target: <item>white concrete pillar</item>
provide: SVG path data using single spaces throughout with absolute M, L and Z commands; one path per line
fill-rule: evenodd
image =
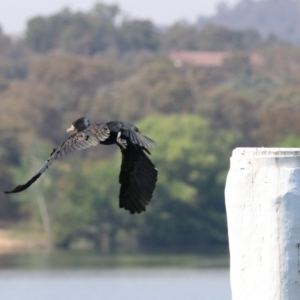
M 300 300 L 300 148 L 238 148 L 233 151 L 230 163 L 230 169 L 227 179 L 225 191 L 229 238 L 230 256 L 230 272 L 232 296 L 232 300 Z

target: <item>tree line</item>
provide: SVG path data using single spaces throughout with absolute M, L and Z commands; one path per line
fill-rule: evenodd
M 15 40 L 1 31 L 0 38 L 0 139 L 2 147 L 0 153 L 0 186 L 3 190 L 26 181 L 44 161 L 53 149 L 68 137 L 64 130 L 80 116 L 87 116 L 92 122 L 118 120 L 133 122 L 148 136 L 157 141 L 158 147 L 151 151 L 151 158 L 158 168 L 159 178 L 156 191 L 146 213 L 132 216 L 118 208 L 118 178 L 120 155 L 117 148 L 101 146 L 72 155 L 57 162 L 29 190 L 10 198 L 0 194 L 0 224 L 22 223 L 29 228 L 42 228 L 41 215 L 37 201 L 44 197 L 51 225 L 53 242 L 59 247 L 68 248 L 85 247 L 107 252 L 130 251 L 227 251 L 227 233 L 223 191 L 231 152 L 236 147 L 269 147 L 278 145 L 291 147 L 299 145 L 300 122 L 299 89 L 300 49 L 276 39 L 264 39 L 254 30 L 239 31 L 216 25 L 210 25 L 200 30 L 190 25 L 176 24 L 163 31 L 147 20 L 125 20 L 116 23 L 116 18 L 121 12 L 118 7 L 98 4 L 89 13 L 64 11 L 48 17 L 38 17 L 29 21 L 24 39 Z M 192 64 L 179 67 L 173 64 L 168 55 L 171 50 L 227 51 L 232 54 L 219 67 L 209 68 L 198 67 Z M 253 51 L 263 58 L 260 64 L 251 64 L 250 55 Z

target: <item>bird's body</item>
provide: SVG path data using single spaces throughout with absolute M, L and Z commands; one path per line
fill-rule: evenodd
M 17 193 L 25 190 L 39 178 L 49 167 L 55 160 L 71 152 L 88 148 L 99 144 L 108 145 L 117 144 L 121 150 L 122 156 L 122 160 L 121 169 L 119 177 L 119 183 L 121 184 L 119 198 L 119 206 L 128 210 L 132 213 L 139 213 L 145 210 L 147 205 L 151 199 L 154 191 L 157 179 L 157 170 L 154 165 L 148 157 L 145 152 L 150 153 L 147 149 L 155 146 L 156 144 L 153 140 L 141 134 L 137 127 L 127 122 L 113 121 L 106 123 L 98 123 L 91 125 L 88 119 L 84 117 L 74 122 L 68 131 L 76 131 L 59 147 L 54 149 L 45 163 L 27 183 L 18 186 L 14 189 L 4 193 Z

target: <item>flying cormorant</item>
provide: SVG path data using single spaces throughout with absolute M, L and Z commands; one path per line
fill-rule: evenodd
M 140 213 L 146 210 L 146 206 L 151 200 L 157 179 L 157 169 L 145 153 L 151 154 L 147 149 L 156 146 L 156 143 L 151 139 L 145 136 L 133 125 L 127 122 L 113 121 L 106 123 L 98 123 L 91 125 L 89 120 L 85 116 L 73 122 L 67 132 L 75 132 L 62 144 L 52 152 L 44 164 L 29 181 L 22 185 L 19 185 L 11 191 L 3 192 L 7 194 L 20 192 L 25 190 L 39 178 L 49 167 L 55 160 L 73 151 L 80 150 L 101 144 L 108 145 L 117 144 L 121 150 L 122 156 L 121 170 L 119 176 L 120 189 L 119 198 L 119 207 L 130 211 L 131 214 Z

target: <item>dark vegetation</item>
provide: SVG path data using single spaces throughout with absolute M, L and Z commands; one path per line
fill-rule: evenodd
M 193 251 L 214 252 L 227 251 L 227 233 L 223 191 L 231 152 L 234 147 L 299 146 L 300 122 L 300 51 L 297 47 L 263 35 L 253 29 L 237 30 L 211 24 L 200 29 L 191 25 L 176 24 L 163 30 L 149 21 L 126 19 L 118 7 L 98 4 L 87 13 L 64 10 L 50 17 L 38 17 L 29 21 L 24 39 L 15 40 L 1 31 L 0 36 L 0 163 L 0 189 L 5 190 L 29 179 L 48 156 L 52 149 L 66 139 L 65 129 L 78 117 L 87 116 L 92 122 L 114 120 L 134 122 L 145 134 L 158 142 L 158 147 L 152 150 L 151 159 L 159 169 L 159 179 L 154 197 L 145 213 L 133 216 L 118 208 L 117 178 L 121 159 L 116 147 L 101 146 L 76 154 L 57 162 L 29 190 L 15 196 L 0 195 L 0 226 L 6 226 L 18 222 L 29 228 L 50 230 L 54 242 L 58 247 L 69 248 L 88 247 L 105 252 L 136 251 Z M 200 67 L 190 63 L 175 67 L 168 54 L 175 50 L 225 52 L 231 54 L 217 67 Z M 260 57 L 259 63 L 253 63 L 250 56 L 254 53 Z M 255 5 L 250 1 L 241 1 L 231 13 L 241 5 Z M 262 1 L 261 5 L 271 5 L 269 1 Z M 45 200 L 47 210 L 40 209 Z

